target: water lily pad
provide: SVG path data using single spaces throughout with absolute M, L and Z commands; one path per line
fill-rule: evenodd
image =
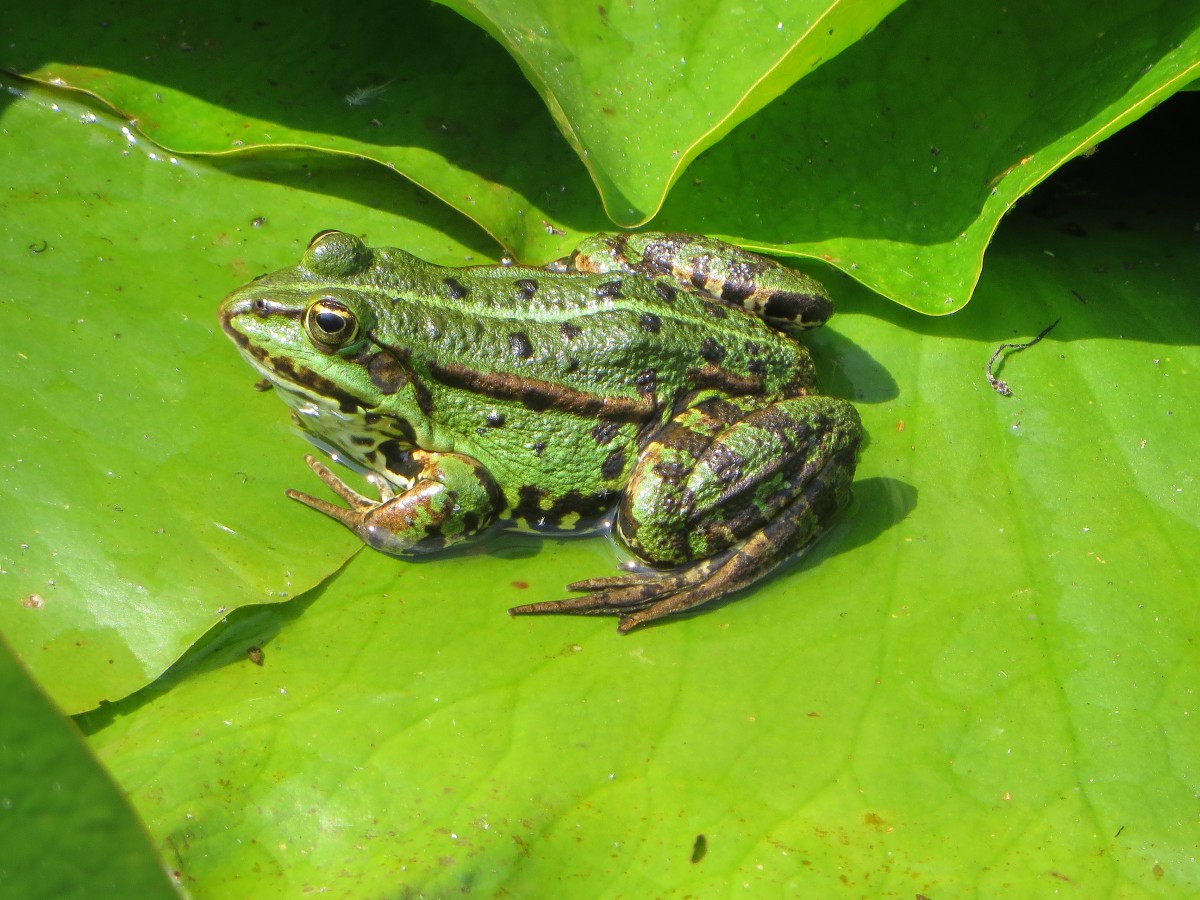
M 97 762 L 77 731 L 38 689 L 0 637 L 0 690 L 4 698 L 4 714 L 0 719 L 0 841 L 4 848 L 4 862 L 0 870 L 0 893 L 14 897 L 71 897 L 132 895 L 147 898 L 177 897 L 139 819 L 133 812 L 126 797 Z

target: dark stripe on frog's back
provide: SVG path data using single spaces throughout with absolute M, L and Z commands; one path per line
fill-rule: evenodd
M 480 267 L 474 279 L 457 278 L 457 285 L 469 285 L 466 295 L 452 301 L 399 297 L 378 307 L 380 322 L 375 336 L 398 349 L 411 349 L 411 366 L 448 387 L 518 399 L 524 395 L 545 408 L 566 409 L 581 415 L 605 415 L 604 404 L 625 409 L 608 417 L 631 421 L 649 410 L 634 378 L 648 370 L 656 371 L 659 403 L 669 402 L 678 392 L 696 387 L 687 373 L 703 371 L 703 387 L 722 383 L 721 372 L 736 373 L 728 381 L 730 392 L 786 393 L 812 380 L 807 351 L 770 329 L 754 316 L 682 292 L 672 301 L 664 301 L 650 281 L 637 276 L 547 274 L 541 269 Z M 437 347 L 424 358 L 416 343 Z M 405 341 L 404 335 L 421 335 L 422 341 Z

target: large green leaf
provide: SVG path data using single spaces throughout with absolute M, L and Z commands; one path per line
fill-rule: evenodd
M 127 5 L 102 20 L 86 5 L 70 6 L 60 28 L 50 29 L 32 12 L 0 24 L 0 64 L 96 92 L 138 119 L 138 127 L 173 149 L 229 152 L 244 146 L 313 145 L 377 160 L 412 179 L 476 221 L 519 257 L 536 262 L 559 256 L 606 222 L 584 169 L 555 130 L 548 108 L 590 170 L 615 221 L 632 225 L 656 213 L 689 160 L 804 72 L 813 71 L 696 161 L 666 204 L 657 226 L 712 233 L 755 248 L 824 259 L 886 296 L 928 313 L 950 313 L 968 301 L 997 222 L 1017 199 L 1061 165 L 1146 112 L 1200 72 L 1200 7 L 1166 0 L 1124 0 L 1099 5 L 1082 0 L 1017 0 L 1002 5 L 936 0 L 901 5 L 879 28 L 842 52 L 893 3 L 862 0 L 823 7 L 806 3 L 763 8 L 667 0 L 648 6 L 600 6 L 560 13 L 554 5 L 455 4 L 500 37 L 542 93 L 541 101 L 497 45 L 447 11 L 415 3 L 361 4 L 353 22 L 335 7 L 225 1 L 183 11 L 166 4 Z
M 1200 665 L 1192 640 L 1200 621 L 1200 508 L 1190 474 L 1200 427 L 1193 405 L 1200 339 L 1192 293 L 1199 274 L 1190 161 L 1163 174 L 1157 193 L 1120 189 L 1134 163 L 1118 155 L 1104 181 L 1077 180 L 1006 222 L 973 306 L 957 316 L 930 320 L 885 305 L 841 277 L 832 282 L 845 311 L 814 341 L 824 385 L 857 399 L 870 432 L 852 507 L 808 561 L 731 603 L 618 639 L 607 620 L 506 620 L 502 609 L 520 600 L 557 596 L 564 580 L 612 565 L 604 541 L 515 541 L 474 556 L 411 565 L 364 553 L 321 589 L 285 604 L 244 610 L 150 691 L 83 718 L 93 740 L 184 877 L 209 893 L 281 896 L 309 889 L 360 895 L 477 893 L 610 895 L 723 894 L 752 888 L 767 895 L 1044 896 L 1068 886 L 1081 896 L 1177 897 L 1200 891 L 1194 832 L 1200 717 L 1194 690 Z M 999 397 L 982 375 L 997 344 L 1029 338 L 1057 318 L 1061 324 L 1041 343 L 1002 361 L 1014 398 Z M 1107 165 L 1105 147 L 1083 173 Z M 258 458 L 252 432 L 241 447 Z
M 0 696 L 4 696 L 0 730 L 0 896 L 29 900 L 125 896 L 144 898 L 173 898 L 177 896 L 125 796 L 99 766 L 77 731 L 37 689 L 0 636 Z
M 441 0 L 494 35 L 512 55 L 544 99 L 557 124 L 586 165 L 614 222 L 629 226 L 643 224 L 657 213 L 669 188 L 694 158 L 801 78 L 872 30 L 901 0 L 782 0 L 767 4 L 748 4 L 732 0 L 689 0 L 685 2 L 580 6 L 547 0 Z

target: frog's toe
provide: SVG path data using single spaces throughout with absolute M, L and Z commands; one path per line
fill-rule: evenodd
M 712 598 L 713 592 L 703 592 L 702 596 L 693 596 L 697 589 L 702 589 L 721 564 L 710 558 L 668 573 L 642 572 L 581 580 L 568 585 L 568 589 L 587 592 L 585 596 L 556 601 L 546 601 L 514 607 L 509 610 L 511 615 L 613 615 L 621 617 L 617 631 L 624 633 L 636 626 L 703 603 Z
M 646 571 L 640 568 L 623 575 L 598 577 L 579 580 L 567 585 L 567 590 L 576 591 L 596 591 L 609 589 L 639 586 L 659 583 L 666 577 L 660 572 Z
M 381 490 L 381 500 L 374 500 L 355 491 L 314 456 L 310 454 L 303 458 L 315 474 L 336 494 L 356 511 L 365 512 L 374 508 L 382 502 L 392 498 L 393 494 L 385 485 L 377 485 Z M 339 516 L 328 510 L 338 508 L 305 492 L 294 490 L 287 490 L 287 496 L 308 506 L 340 520 Z

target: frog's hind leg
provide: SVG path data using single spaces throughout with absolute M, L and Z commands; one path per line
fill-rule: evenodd
M 765 576 L 785 559 L 812 544 L 826 528 L 829 520 L 840 507 L 819 475 L 784 513 L 734 548 L 715 557 L 693 563 L 672 574 L 588 579 L 568 585 L 569 589 L 591 592 L 586 596 L 562 602 L 566 608 L 545 611 L 597 615 L 620 615 L 618 632 L 625 633 L 640 625 L 697 607 L 746 587 Z
M 619 615 L 621 633 L 661 617 L 696 607 L 752 584 L 811 544 L 825 529 L 833 516 L 848 500 L 861 431 L 856 411 L 847 402 L 825 397 L 792 398 L 754 410 L 751 400 L 715 400 L 683 412 L 645 449 L 619 513 L 619 531 L 626 542 L 643 558 L 660 566 L 676 566 L 672 571 L 645 572 L 579 581 L 568 588 L 588 592 L 588 596 L 518 607 L 513 614 L 548 614 Z
M 694 291 L 723 302 L 741 307 L 784 331 L 794 334 L 823 324 L 833 315 L 833 305 L 822 285 L 807 274 L 783 265 L 777 261 L 716 239 L 700 235 L 681 233 L 641 232 L 595 235 L 582 241 L 572 256 L 559 262 L 565 270 L 599 273 L 620 272 L 636 273 L 652 278 L 670 278 L 683 290 Z

